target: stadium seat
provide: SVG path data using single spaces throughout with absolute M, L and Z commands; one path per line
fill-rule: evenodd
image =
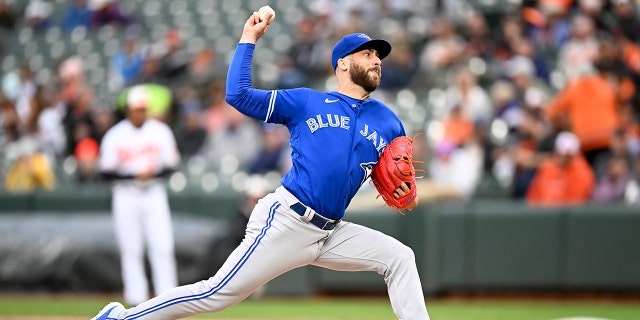
M 48 55 L 51 59 L 53 61 L 57 61 L 67 54 L 68 52 L 67 47 L 63 41 L 57 40 L 50 45 Z
M 95 33 L 96 33 L 97 39 L 98 41 L 103 42 L 110 40 L 117 36 L 118 31 L 117 31 L 115 26 L 108 24 L 106 25 L 100 26 Z
M 45 39 L 47 43 L 51 44 L 57 42 L 61 38 L 62 32 L 60 27 L 56 26 L 51 26 L 45 33 Z
M 34 34 L 32 29 L 28 27 L 23 27 L 25 28 L 21 28 L 18 34 L 18 38 L 19 42 L 20 45 L 24 45 L 28 43 L 29 42 L 31 42 Z
M 17 65 L 15 56 L 12 54 L 7 54 L 2 61 L 2 70 L 3 74 L 5 74 L 12 70 L 16 68 Z
M 71 32 L 71 41 L 76 44 L 86 39 L 88 31 L 86 27 L 82 26 L 76 26 Z

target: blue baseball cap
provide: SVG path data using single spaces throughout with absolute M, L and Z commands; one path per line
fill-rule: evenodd
M 334 47 L 332 54 L 332 65 L 334 70 L 336 69 L 338 60 L 354 52 L 364 49 L 372 48 L 378 51 L 380 59 L 384 59 L 391 51 L 391 44 L 385 40 L 381 39 L 374 39 L 363 33 L 355 33 L 344 36 Z

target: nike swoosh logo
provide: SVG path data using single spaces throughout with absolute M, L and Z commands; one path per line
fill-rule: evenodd
M 325 103 L 331 103 L 339 101 L 339 99 L 331 100 L 328 98 L 326 98 L 325 101 Z

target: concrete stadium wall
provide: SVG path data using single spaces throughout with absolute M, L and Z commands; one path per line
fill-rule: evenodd
M 426 254 L 423 260 L 426 292 L 435 293 L 454 289 L 470 290 L 504 289 L 603 290 L 640 290 L 640 255 L 637 247 L 640 242 L 640 215 L 639 209 L 619 206 L 583 207 L 544 209 L 534 209 L 521 204 L 501 203 L 481 203 L 463 207 L 433 207 L 426 213 L 424 222 L 427 234 L 422 247 Z

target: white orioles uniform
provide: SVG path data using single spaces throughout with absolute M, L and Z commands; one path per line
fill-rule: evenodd
M 177 286 L 177 271 L 174 250 L 174 241 L 168 197 L 164 181 L 157 177 L 142 181 L 133 178 L 138 174 L 150 170 L 157 175 L 167 169 L 174 169 L 178 166 L 180 158 L 172 131 L 166 124 L 158 120 L 149 117 L 140 128 L 136 128 L 128 119 L 122 120 L 108 131 L 101 144 L 100 171 L 114 173 L 117 177 L 113 185 L 112 210 L 115 233 L 120 252 L 125 301 L 130 305 L 135 305 L 149 298 L 148 284 L 144 266 L 145 243 L 151 267 L 153 288 L 156 295 Z

